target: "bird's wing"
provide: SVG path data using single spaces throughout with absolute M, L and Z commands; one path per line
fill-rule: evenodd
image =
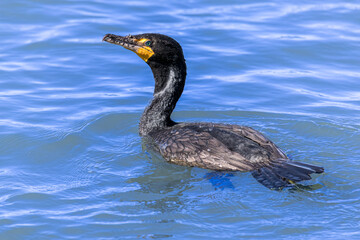
M 244 137 L 249 139 L 256 143 L 260 146 L 267 150 L 270 155 L 270 158 L 275 160 L 276 159 L 288 159 L 286 155 L 275 144 L 264 135 L 258 131 L 257 131 L 250 127 L 245 126 L 222 124 L 215 124 L 214 126 L 218 127 Z
M 167 161 L 181 165 L 190 166 L 195 166 L 215 170 L 242 171 L 251 171 L 257 168 L 252 163 L 239 153 L 232 151 L 223 143 L 214 137 L 209 133 L 205 131 L 200 132 L 187 127 L 182 127 L 176 128 L 176 127 L 153 133 L 152 137 L 154 140 L 161 154 Z

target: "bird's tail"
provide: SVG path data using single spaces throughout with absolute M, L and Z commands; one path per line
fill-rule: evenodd
M 303 180 L 307 180 L 311 179 L 310 174 L 315 173 L 320 173 L 324 172 L 324 168 L 317 166 L 303 163 L 294 161 L 290 161 L 286 159 L 279 159 L 279 160 L 272 162 L 271 165 L 260 168 L 252 172 L 253 177 L 259 182 L 265 186 L 271 189 L 280 189 L 282 188 Z

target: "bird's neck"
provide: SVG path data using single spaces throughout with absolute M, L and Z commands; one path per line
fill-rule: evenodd
M 145 109 L 140 122 L 139 129 L 140 135 L 144 136 L 152 131 L 174 125 L 176 123 L 169 118 L 175 107 L 177 102 L 182 94 L 185 83 L 186 75 L 186 67 L 185 62 L 180 61 L 176 64 L 169 65 L 155 64 L 149 64 L 152 70 L 155 80 L 155 88 L 153 98 L 150 103 Z

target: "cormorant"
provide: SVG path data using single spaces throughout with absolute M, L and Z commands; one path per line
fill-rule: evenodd
M 272 189 L 281 189 L 303 180 L 309 180 L 312 173 L 321 173 L 325 170 L 321 167 L 290 160 L 277 146 L 261 133 L 247 126 L 203 122 L 195 123 L 186 122 L 180 123 L 174 122 L 170 117 L 183 91 L 186 77 L 186 65 L 182 49 L 179 43 L 172 38 L 161 34 L 147 33 L 136 35 L 121 36 L 110 34 L 104 36 L 103 41 L 122 46 L 134 52 L 150 66 L 155 80 L 155 87 L 152 100 L 142 115 L 139 126 L 140 135 L 151 139 L 162 156 L 169 162 L 181 165 L 221 171 L 238 171 L 245 172 L 250 171 L 255 179 L 265 186 Z

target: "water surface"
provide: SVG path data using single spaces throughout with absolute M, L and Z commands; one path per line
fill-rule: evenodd
M 355 1 L 296 2 L 280 1 L 180 1 L 124 1 L 90 0 L 86 1 L 2 0 L 0 4 L 0 201 L 0 239 L 241 239 L 317 239 L 324 236 L 328 239 L 360 239 L 360 148 L 360 83 L 359 62 L 360 56 L 359 3 Z M 188 66 L 188 81 L 173 116 L 176 121 L 209 121 L 248 125 L 266 134 L 293 159 L 325 167 L 325 172 L 304 183 L 307 187 L 275 191 L 264 188 L 247 173 L 218 175 L 208 170 L 166 164 L 160 156 L 145 149 L 137 129 L 139 119 L 152 94 L 153 82 L 151 69 L 134 54 L 120 47 L 101 42 L 104 33 L 135 34 L 144 32 L 157 32 L 172 36 L 182 44 Z

